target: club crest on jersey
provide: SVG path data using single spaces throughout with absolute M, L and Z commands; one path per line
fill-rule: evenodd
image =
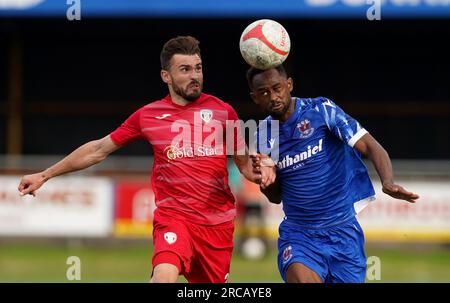
M 167 232 L 164 234 L 164 238 L 165 240 L 168 244 L 172 244 L 175 243 L 177 239 L 177 235 L 175 233 L 171 232 Z
M 202 120 L 206 123 L 207 123 L 212 120 L 213 114 L 212 110 L 207 109 L 203 109 L 201 110 L 200 111 L 200 116 Z
M 290 245 L 286 247 L 283 252 L 283 262 L 285 263 L 289 261 L 292 257 L 292 245 L 291 247 Z
M 308 119 L 306 119 L 297 124 L 297 128 L 299 129 L 300 133 L 300 138 L 307 138 L 311 136 L 313 134 L 314 130 L 314 128 L 310 126 L 312 125 Z

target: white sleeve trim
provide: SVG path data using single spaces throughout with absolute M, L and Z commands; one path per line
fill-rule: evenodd
M 374 196 L 370 196 L 370 197 L 363 199 L 354 203 L 354 207 L 356 214 L 360 213 L 362 210 L 368 206 L 370 202 L 374 201 L 377 198 Z
M 348 145 L 352 147 L 353 149 L 353 147 L 360 138 L 369 132 L 363 128 L 362 128 L 348 141 Z

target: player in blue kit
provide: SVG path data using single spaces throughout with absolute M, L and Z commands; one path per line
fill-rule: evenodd
M 386 151 L 357 121 L 348 115 L 332 101 L 324 97 L 312 98 L 301 98 L 291 97 L 293 82 L 281 65 L 265 71 L 249 68 L 247 75 L 253 101 L 271 116 L 260 123 L 257 134 L 258 141 L 257 148 L 258 154 L 254 159 L 254 166 L 262 170 L 270 176 L 267 182 L 261 185 L 261 189 L 271 202 L 278 203 L 282 201 L 285 217 L 279 228 L 278 251 L 278 263 L 280 274 L 285 282 L 323 282 L 328 283 L 365 282 L 366 260 L 364 249 L 364 235 L 355 215 L 374 198 L 375 193 L 366 168 L 360 157 L 360 153 L 369 158 L 374 164 L 383 186 L 383 192 L 395 198 L 414 203 L 419 196 L 394 183 L 391 162 Z M 268 132 L 277 121 L 279 125 L 278 134 Z

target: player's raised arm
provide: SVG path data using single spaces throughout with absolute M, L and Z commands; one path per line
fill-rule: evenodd
M 354 148 L 362 154 L 370 159 L 374 165 L 382 183 L 382 188 L 383 192 L 397 199 L 401 199 L 413 203 L 419 198 L 419 195 L 406 190 L 402 187 L 394 183 L 393 171 L 391 162 L 388 154 L 384 148 L 368 133 L 363 136 L 355 143 Z
M 101 139 L 92 141 L 91 141 L 79 147 L 63 159 L 54 165 L 41 172 L 29 175 L 25 175 L 20 182 L 18 189 L 21 196 L 29 194 L 35 196 L 35 192 L 48 180 L 59 175 L 84 169 L 100 162 L 104 160 L 108 155 L 121 147 L 113 143 L 109 135 Z

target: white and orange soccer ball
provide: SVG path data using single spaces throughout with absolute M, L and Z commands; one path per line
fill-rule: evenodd
M 266 70 L 277 66 L 283 63 L 289 55 L 291 44 L 288 33 L 280 23 L 269 19 L 261 19 L 250 24 L 243 32 L 240 39 L 240 52 L 245 61 L 250 65 L 258 69 Z

